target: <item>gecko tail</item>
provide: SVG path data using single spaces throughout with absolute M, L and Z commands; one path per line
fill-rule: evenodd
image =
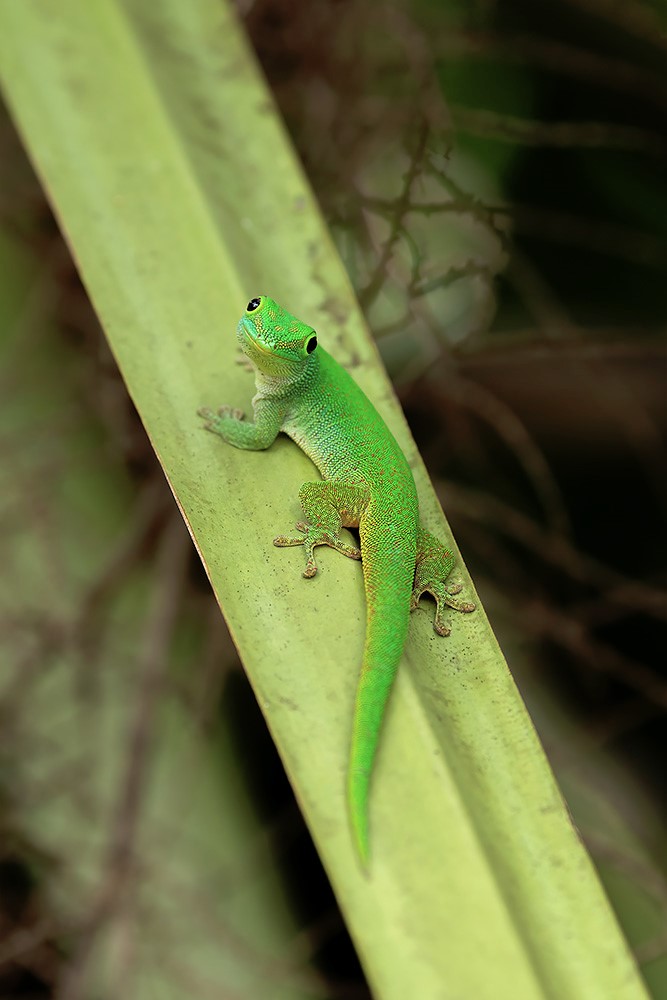
M 367 869 L 370 858 L 369 838 L 368 794 L 370 774 L 353 769 L 350 764 L 348 779 L 348 802 L 352 832 L 357 854 L 363 868 Z
M 386 708 L 407 636 L 414 561 L 414 551 L 408 546 L 403 559 L 395 557 L 401 541 L 388 535 L 373 538 L 373 547 L 368 546 L 366 532 L 360 529 L 367 608 L 367 626 L 362 666 L 357 689 L 348 773 L 348 806 L 353 837 L 361 865 L 367 869 L 370 858 L 369 813 L 369 796 L 372 774 Z
M 348 773 L 348 805 L 352 832 L 358 856 L 363 867 L 367 868 L 370 858 L 369 839 L 369 796 L 372 774 L 386 706 L 402 650 L 402 645 L 389 656 L 385 654 L 379 659 L 369 660 L 365 655 L 357 691 Z M 392 639 L 397 638 L 395 631 Z

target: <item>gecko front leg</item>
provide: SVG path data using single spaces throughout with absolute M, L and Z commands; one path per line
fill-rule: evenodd
M 205 420 L 205 429 L 220 436 L 227 442 L 238 448 L 246 450 L 265 450 L 274 442 L 281 428 L 283 412 L 274 401 L 261 399 L 253 403 L 254 421 L 246 421 L 242 410 L 228 406 L 222 406 L 215 413 L 209 407 L 201 407 L 197 414 Z

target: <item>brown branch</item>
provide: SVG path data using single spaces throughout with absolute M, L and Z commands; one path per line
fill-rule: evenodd
M 567 536 L 570 532 L 569 519 L 558 484 L 542 451 L 520 419 L 505 403 L 481 385 L 465 378 L 449 378 L 446 393 L 460 405 L 486 423 L 506 444 L 522 467 L 540 501 L 551 530 L 555 534 Z
M 547 639 L 576 656 L 597 672 L 620 680 L 626 687 L 640 694 L 657 706 L 667 709 L 667 685 L 652 670 L 641 663 L 619 653 L 606 644 L 591 637 L 584 626 L 569 614 L 564 614 L 540 601 L 535 600 L 524 603 L 522 621 L 526 630 L 543 640 Z
M 394 214 L 390 233 L 385 243 L 379 260 L 374 272 L 365 288 L 360 291 L 358 297 L 363 310 L 367 310 L 378 294 L 386 277 L 387 268 L 393 256 L 394 250 L 404 224 L 404 220 L 410 206 L 412 190 L 416 179 L 421 173 L 429 131 L 429 127 L 426 121 L 422 121 L 419 128 L 416 146 L 407 171 L 404 177 L 403 190 L 394 204 Z
M 518 33 L 493 34 L 480 32 L 459 33 L 448 28 L 447 32 L 438 32 L 433 44 L 439 55 L 493 56 L 505 63 L 518 63 L 549 71 L 560 76 L 576 79 L 634 96 L 663 108 L 667 105 L 667 89 L 663 78 L 642 65 L 636 65 L 621 58 L 601 54 L 595 51 L 576 47 L 548 37 Z
M 650 154 L 660 157 L 667 155 L 667 139 L 656 132 L 634 126 L 594 121 L 580 122 L 546 122 L 460 106 L 454 106 L 452 111 L 456 128 L 473 135 L 526 145 L 566 149 L 570 148 L 617 149 Z
M 566 573 L 572 580 L 601 589 L 607 601 L 634 612 L 642 612 L 661 620 L 667 620 L 667 597 L 664 592 L 645 583 L 628 578 L 593 557 L 578 551 L 568 539 L 549 531 L 509 505 L 485 493 L 448 481 L 440 482 L 448 510 L 456 511 L 457 515 L 493 526 L 494 530 L 516 541 L 546 562 Z

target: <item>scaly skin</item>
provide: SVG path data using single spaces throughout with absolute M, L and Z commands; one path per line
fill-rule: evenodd
M 364 652 L 355 705 L 348 777 L 348 800 L 354 839 L 363 865 L 369 857 L 368 816 L 369 783 L 387 700 L 406 641 L 409 613 L 417 607 L 421 595 L 427 591 L 436 599 L 435 631 L 447 636 L 444 607 L 470 613 L 475 605 L 454 599 L 460 588 L 445 584 L 456 559 L 436 538 L 420 526 L 417 494 L 412 474 L 401 449 L 377 411 L 348 373 L 317 342 L 315 332 L 266 296 L 251 299 L 237 329 L 238 342 L 254 368 L 257 392 L 253 400 L 254 422 L 245 422 L 241 412 L 224 406 L 215 414 L 205 407 L 199 411 L 209 429 L 237 448 L 256 450 L 268 449 L 280 431 L 291 437 L 316 465 L 323 480 L 304 484 L 298 495 L 307 520 L 296 525 L 301 537 L 275 537 L 276 546 L 304 545 L 306 556 L 305 578 L 318 572 L 313 549 L 326 544 L 352 559 L 362 559 L 367 607 L 367 624 Z M 345 543 L 339 537 L 341 527 L 359 527 L 360 550 Z

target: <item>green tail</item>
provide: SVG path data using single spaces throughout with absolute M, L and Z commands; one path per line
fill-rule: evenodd
M 373 517 L 374 525 L 360 525 L 361 546 L 367 607 L 367 622 L 364 652 L 356 699 L 348 776 L 348 800 L 352 830 L 361 862 L 366 865 L 369 857 L 368 806 L 370 781 L 388 696 L 401 658 L 408 630 L 410 600 L 414 569 L 414 549 L 408 536 L 385 531 Z

